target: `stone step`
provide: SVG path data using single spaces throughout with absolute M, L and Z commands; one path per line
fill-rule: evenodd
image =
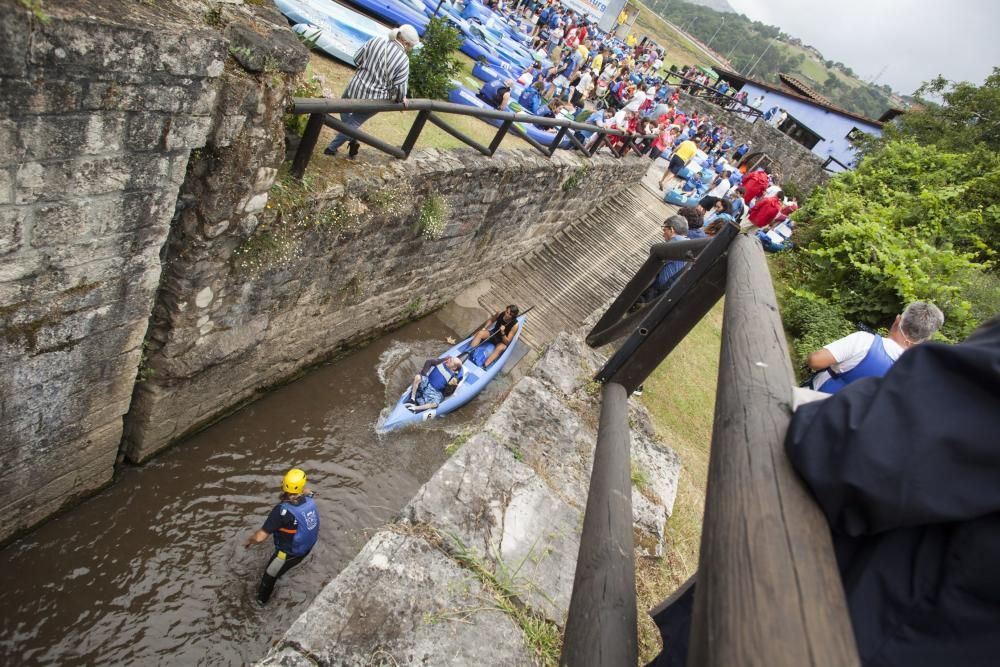
M 512 302 L 524 309 L 535 306 L 521 339 L 537 350 L 561 332 L 575 329 L 594 311 L 620 291 L 647 257 L 649 246 L 660 239 L 660 223 L 675 211 L 675 207 L 666 204 L 645 185 L 637 185 L 560 230 L 553 238 L 491 278 L 489 288 L 479 298 L 479 303 L 488 311 L 495 312 Z M 655 168 L 650 170 L 653 178 L 659 178 Z

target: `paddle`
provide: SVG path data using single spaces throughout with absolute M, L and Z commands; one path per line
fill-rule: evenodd
M 459 359 L 463 361 L 477 348 L 490 340 L 491 337 L 488 337 L 475 346 L 471 347 L 458 355 Z M 527 315 L 536 306 L 531 306 L 517 316 L 520 317 Z M 469 338 L 483 327 L 478 326 L 465 338 Z

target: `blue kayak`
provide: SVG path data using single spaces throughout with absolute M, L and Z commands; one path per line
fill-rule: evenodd
M 449 94 L 448 101 L 459 104 L 486 109 L 493 109 L 490 105 L 478 97 L 475 92 L 453 81 L 453 87 Z M 554 140 L 558 129 L 548 130 L 532 124 L 518 122 L 514 124 L 531 138 L 544 146 L 550 146 Z M 573 145 L 568 137 L 564 137 L 560 144 L 559 148 L 569 148 Z M 498 119 L 482 119 L 486 122 L 498 127 L 504 122 Z M 511 108 L 505 109 L 511 111 L 524 111 L 518 104 L 516 110 L 511 103 Z
M 275 0 L 275 4 L 281 13 L 294 23 L 293 30 L 309 39 L 315 39 L 316 47 L 328 54 L 354 67 L 353 56 L 367 41 L 376 36 L 383 37 L 388 33 L 389 28 L 368 17 L 330 0 Z
M 398 429 L 404 426 L 439 417 L 454 411 L 467 403 L 482 391 L 496 376 L 502 369 L 515 348 L 526 320 L 526 314 L 517 318 L 518 328 L 509 346 L 492 365 L 485 369 L 475 362 L 483 363 L 495 347 L 490 343 L 482 345 L 474 350 L 463 363 L 465 377 L 453 394 L 440 403 L 437 408 L 416 413 L 412 412 L 403 405 L 409 400 L 409 388 L 404 390 L 399 400 L 378 430 L 382 433 Z M 449 349 L 442 356 L 458 356 L 469 350 L 472 336 Z
M 426 30 L 429 20 L 426 14 L 395 0 L 347 0 L 348 3 L 368 14 L 395 26 L 410 24 L 415 28 L 418 34 L 422 36 Z

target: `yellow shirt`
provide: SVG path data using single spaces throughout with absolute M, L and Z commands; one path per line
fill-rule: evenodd
M 623 9 L 619 15 L 618 16 L 617 20 L 618 24 L 625 24 L 627 20 L 628 16 L 627 17 L 627 12 Z
M 601 69 L 603 65 L 603 53 L 598 53 L 594 58 L 591 65 L 591 69 L 596 72 L 600 73 Z
M 675 151 L 675 156 L 687 163 L 694 155 L 698 149 L 696 144 L 690 140 L 686 140 L 680 144 Z
M 633 47 L 637 44 L 637 39 L 634 34 L 630 34 L 626 38 L 625 42 L 627 46 Z
M 581 62 L 585 62 L 589 56 L 589 51 L 585 45 L 581 44 L 577 47 L 577 51 L 581 57 Z

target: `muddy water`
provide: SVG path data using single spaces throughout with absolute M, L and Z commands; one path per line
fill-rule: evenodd
M 394 515 L 445 460 L 444 446 L 463 430 L 482 421 L 509 381 L 502 375 L 476 401 L 452 416 L 400 433 L 375 436 L 374 425 L 422 360 L 441 352 L 443 336 L 453 333 L 433 316 L 409 326 L 340 361 L 327 365 L 276 391 L 139 468 L 126 469 L 114 486 L 0 552 L 0 664 L 117 665 L 236 665 L 259 659 L 318 592 L 358 552 L 370 533 Z M 271 551 L 269 544 L 246 550 L 242 544 L 274 504 L 282 473 L 292 465 L 306 469 L 323 521 L 320 541 L 308 560 L 280 580 L 268 605 L 261 610 L 253 600 L 258 578 Z

